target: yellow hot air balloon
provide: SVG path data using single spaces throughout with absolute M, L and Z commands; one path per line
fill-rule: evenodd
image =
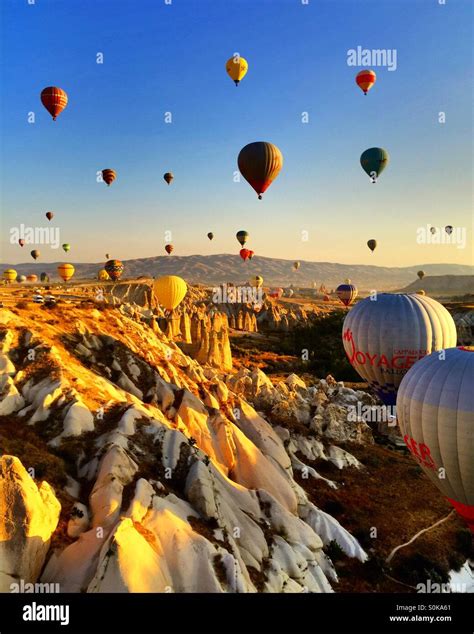
M 111 278 L 105 269 L 101 269 L 98 273 L 98 280 L 103 281 L 109 280 Z
M 179 305 L 186 295 L 187 289 L 187 284 L 183 279 L 177 276 L 169 275 L 155 279 L 153 285 L 153 291 L 159 303 L 167 310 L 174 310 Z
M 263 277 L 259 275 L 254 276 L 251 281 L 251 286 L 258 288 L 260 288 L 263 284 Z
M 242 57 L 237 53 L 226 62 L 226 70 L 228 74 L 235 83 L 236 87 L 246 74 L 248 70 L 248 62 Z
M 17 273 L 18 272 L 13 269 L 6 269 L 3 273 L 3 278 L 9 283 L 13 282 L 17 277 Z
M 73 265 L 68 263 L 63 263 L 65 264 L 60 264 L 57 268 L 58 273 L 61 278 L 66 282 L 74 276 L 75 269 Z

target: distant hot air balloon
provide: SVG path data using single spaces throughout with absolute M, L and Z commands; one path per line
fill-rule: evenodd
M 299 261 L 295 261 L 293 264 L 293 267 L 295 271 L 299 269 L 300 267 L 300 263 Z
M 375 239 L 370 239 L 367 241 L 367 245 L 372 252 L 374 251 L 377 245 L 377 243 Z
M 65 252 L 69 252 L 71 247 L 69 243 L 64 243 L 62 246 L 62 247 Z
M 400 384 L 397 399 L 397 419 L 406 444 L 415 459 L 428 477 L 454 507 L 474 533 L 474 436 L 473 432 L 474 410 L 474 351 L 455 347 L 444 350 L 444 354 L 433 353 L 420 360 L 406 374 Z
M 50 211 L 47 211 L 45 215 L 49 222 L 50 221 L 51 221 L 54 216 L 54 213 Z
M 210 231 L 207 235 L 208 239 L 212 241 L 212 240 L 214 236 L 215 235 L 211 232 Z
M 174 175 L 170 172 L 166 172 L 163 177 L 167 184 L 170 185 L 174 178 Z
M 423 289 L 419 289 L 421 290 L 416 291 L 416 294 L 422 295 L 422 296 L 426 295 L 425 291 Z
M 238 156 L 238 166 L 241 173 L 256 192 L 260 200 L 262 195 L 276 178 L 281 170 L 283 163 L 283 157 L 279 149 L 271 143 L 265 142 L 254 142 L 245 146 L 240 152 Z
M 106 186 L 110 186 L 112 182 L 116 179 L 116 172 L 112 169 L 103 169 L 102 171 L 102 175 L 103 181 L 108 185 Z
M 446 233 L 450 236 L 453 230 L 453 226 L 449 225 L 448 224 L 445 228 Z
M 244 248 L 240 250 L 239 255 L 245 262 L 248 258 L 249 260 L 250 252 L 248 249 Z
M 323 297 L 323 301 L 326 302 L 330 301 L 330 298 L 326 293 Z
M 26 279 L 27 281 L 33 283 L 37 281 L 38 279 L 37 275 L 33 274 L 31 274 L 26 277 Z
M 432 226 L 430 229 L 430 233 L 433 235 L 435 235 L 437 232 L 437 228 Z
M 61 264 L 57 267 L 57 271 L 60 277 L 66 282 L 74 276 L 75 269 L 73 265 L 68 263 L 65 263 Z
M 239 243 L 243 246 L 244 246 L 247 241 L 249 237 L 249 235 L 247 231 L 241 230 L 236 233 L 236 237 Z
M 106 260 L 109 260 L 110 258 L 110 256 L 107 252 L 107 254 L 105 254 Z
M 260 288 L 263 284 L 263 277 L 259 275 L 257 275 L 251 279 L 250 283 L 253 287 Z
M 25 240 L 23 239 L 19 239 L 19 241 L 18 241 L 20 246 L 23 247 L 25 243 Z
M 5 269 L 3 273 L 3 277 L 9 284 L 17 279 L 17 271 L 13 269 Z
M 251 260 L 254 256 L 255 254 L 253 250 L 249 250 L 248 256 L 248 260 L 249 259 Z
M 423 270 L 419 270 L 417 273 L 418 278 L 421 280 L 424 278 L 425 274 Z
M 347 315 L 343 325 L 343 344 L 350 362 L 362 378 L 367 381 L 386 405 L 394 405 L 398 387 L 402 378 L 411 367 L 420 359 L 433 351 L 455 346 L 457 337 L 455 322 L 449 312 L 438 302 L 431 298 L 414 294 L 401 294 L 379 293 L 374 301 L 369 297 L 357 303 Z
M 41 91 L 41 102 L 51 115 L 54 121 L 57 117 L 63 110 L 64 110 L 68 102 L 68 97 L 66 92 L 60 88 L 56 87 L 47 87 Z
M 35 249 L 30 252 L 31 257 L 35 260 L 37 260 L 40 256 L 40 251 Z
M 375 183 L 382 172 L 388 164 L 389 160 L 388 152 L 382 148 L 378 148 L 370 148 L 363 152 L 360 158 L 361 165 L 365 172 L 372 178 L 372 182 Z
M 355 79 L 356 83 L 361 89 L 366 96 L 371 87 L 376 83 L 376 73 L 372 70 L 361 70 L 357 75 Z
M 40 274 L 40 281 L 43 282 L 49 282 L 49 275 L 48 277 L 47 273 L 44 272 Z
M 25 275 L 18 275 L 16 279 L 17 281 L 17 282 L 21 283 L 25 282 L 27 278 L 26 277 Z
M 228 60 L 227 59 L 226 65 L 226 69 L 227 73 L 237 86 L 246 74 L 248 70 L 248 63 L 244 58 L 237 54 L 236 54 Z
M 165 247 L 165 251 L 169 254 L 171 254 L 173 252 L 174 248 L 175 247 L 171 244 L 166 244 Z
M 336 289 L 336 294 L 342 303 L 346 306 L 350 306 L 353 302 L 357 296 L 358 290 L 356 286 L 350 283 L 340 284 Z
M 113 281 L 117 281 L 121 276 L 123 272 L 124 268 L 123 263 L 119 260 L 112 259 L 106 262 L 105 267 L 104 267 L 109 276 Z
M 294 294 L 294 290 L 290 288 L 290 289 L 287 290 L 287 296 L 291 298 Z
M 110 279 L 109 275 L 105 269 L 101 269 L 98 273 L 98 280 L 103 281 L 109 280 Z
M 159 303 L 167 310 L 174 310 L 179 305 L 186 295 L 187 289 L 186 282 L 178 276 L 168 275 L 155 279 L 153 286 L 154 293 Z
M 279 299 L 283 296 L 284 290 L 283 288 L 277 288 L 270 291 L 269 296 L 272 298 Z

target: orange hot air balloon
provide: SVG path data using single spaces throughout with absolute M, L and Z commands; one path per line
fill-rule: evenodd
M 20 246 L 23 247 L 25 243 L 25 240 L 23 239 L 19 239 L 19 241 L 18 241 Z
M 60 264 L 57 268 L 58 273 L 62 279 L 66 282 L 74 275 L 75 269 L 73 265 L 68 263 L 63 263 L 65 264 Z
M 253 250 L 249 250 L 248 260 L 249 259 L 251 260 L 254 256 L 255 255 Z
M 262 199 L 262 195 L 276 178 L 281 170 L 283 163 L 283 157 L 281 152 L 276 146 L 271 143 L 265 142 L 255 142 L 247 145 L 241 150 L 238 156 L 238 166 L 241 173 L 258 195 L 258 199 Z
M 26 279 L 28 282 L 36 282 L 38 279 L 37 275 L 33 274 L 31 274 L 27 276 Z
M 109 187 L 116 178 L 116 172 L 112 169 L 106 169 L 102 170 L 102 177 L 104 181 Z
M 375 83 L 376 81 L 376 73 L 372 70 L 361 70 L 357 75 L 355 79 L 356 83 L 361 89 L 364 92 L 365 96 Z
M 244 248 L 240 250 L 239 254 L 241 258 L 245 261 L 250 258 L 250 250 Z
M 169 254 L 173 253 L 174 247 L 172 244 L 167 244 L 166 246 L 165 244 L 165 251 Z
M 48 213 L 47 211 L 45 215 L 48 220 L 51 221 L 54 216 L 54 213 L 50 211 Z
M 57 117 L 63 110 L 64 110 L 68 102 L 68 97 L 66 92 L 60 88 L 56 87 L 46 87 L 41 93 L 41 102 L 51 115 L 54 121 Z

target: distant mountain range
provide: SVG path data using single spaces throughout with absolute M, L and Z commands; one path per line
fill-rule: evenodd
M 219 254 L 218 255 L 162 256 L 124 261 L 124 271 L 123 278 L 135 279 L 141 276 L 153 277 L 172 274 L 180 276 L 190 282 L 211 285 L 227 282 L 242 283 L 252 276 L 262 275 L 266 286 L 308 286 L 324 284 L 332 289 L 349 277 L 361 290 L 394 290 L 402 288 L 417 280 L 417 271 L 423 269 L 426 275 L 420 288 L 427 288 L 429 276 L 473 276 L 474 266 L 451 264 L 419 264 L 408 267 L 383 267 L 372 265 L 353 265 L 325 262 L 311 262 L 302 260 L 298 271 L 293 270 L 293 261 L 275 258 L 256 256 L 250 261 L 244 262 L 239 255 Z M 46 272 L 50 276 L 52 281 L 59 279 L 56 270 L 58 263 L 32 262 L 18 265 L 2 264 L 3 269 L 12 267 L 20 274 L 25 274 Z M 73 263 L 76 269 L 75 279 L 94 278 L 105 263 Z
M 474 279 L 472 275 L 443 275 L 439 276 L 427 276 L 420 280 L 418 279 L 401 290 L 404 292 L 415 292 L 422 289 L 427 293 L 431 295 L 444 296 L 462 295 L 469 294 L 474 294 Z

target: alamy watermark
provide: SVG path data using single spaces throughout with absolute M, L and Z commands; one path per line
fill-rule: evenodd
M 61 243 L 60 236 L 60 231 L 59 227 L 50 226 L 48 227 L 30 227 L 20 224 L 19 227 L 10 227 L 10 244 L 18 244 L 21 239 L 24 244 L 44 244 L 49 245 L 54 249 L 58 249 Z
M 363 405 L 360 401 L 355 405 L 351 405 L 347 407 L 347 422 L 361 422 L 386 423 L 388 427 L 394 427 L 397 425 L 396 414 L 396 406 Z
M 249 285 L 240 286 L 228 285 L 225 283 L 212 289 L 212 300 L 214 304 L 231 303 L 263 304 L 263 293 L 262 288 Z
M 365 49 L 360 45 L 355 49 L 349 49 L 347 52 L 347 66 L 370 67 L 386 67 L 390 71 L 395 71 L 397 68 L 397 49 Z
M 466 246 L 466 227 L 436 227 L 429 225 L 416 228 L 416 240 L 417 244 L 439 245 L 456 245 L 458 249 L 464 249 Z

